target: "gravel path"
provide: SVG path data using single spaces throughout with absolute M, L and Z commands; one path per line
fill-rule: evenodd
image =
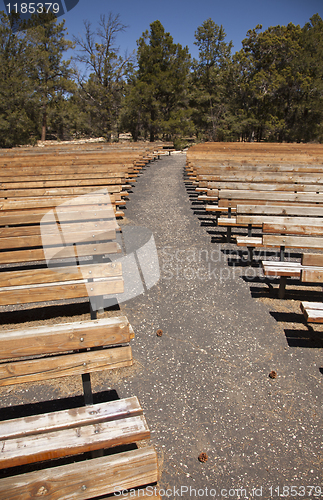
M 263 282 L 255 285 L 245 278 L 252 269 L 228 266 L 226 251 L 235 245 L 220 244 L 221 238 L 212 238 L 194 210 L 194 205 L 184 182 L 185 154 L 173 154 L 150 164 L 137 180 L 126 209 L 126 224 L 133 226 L 144 226 L 153 232 L 158 252 L 161 277 L 157 284 L 145 293 L 122 304 L 121 309 L 128 317 L 137 335 L 132 343 L 135 362 L 134 369 L 119 381 L 116 388 L 121 397 L 137 395 L 143 407 L 152 435 L 152 441 L 158 452 L 162 475 L 160 485 L 168 498 L 275 498 L 282 494 L 288 498 L 295 498 L 295 490 L 285 489 L 296 485 L 297 497 L 310 498 L 309 489 L 304 491 L 301 487 L 322 486 L 322 386 L 322 350 L 314 343 L 312 349 L 288 341 L 286 332 L 275 316 L 275 302 L 280 308 L 281 314 L 289 314 L 287 301 L 265 300 L 269 289 Z M 264 288 L 264 301 L 252 295 L 253 286 L 256 294 Z M 197 458 L 201 452 L 208 454 L 208 460 L 203 464 Z M 268 375 L 274 369 L 278 377 L 272 380 Z M 158 328 L 163 331 L 162 337 L 155 334 Z

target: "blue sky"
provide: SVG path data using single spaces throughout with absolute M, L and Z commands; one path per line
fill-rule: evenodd
M 227 41 L 233 40 L 234 51 L 241 49 L 241 42 L 248 30 L 253 28 L 258 24 L 262 24 L 264 28 L 276 25 L 285 25 L 290 22 L 303 26 L 313 14 L 318 13 L 323 19 L 323 0 L 184 0 L 135 0 L 123 0 L 119 2 L 108 0 L 79 0 L 79 4 L 65 16 L 68 33 L 76 35 L 81 34 L 83 29 L 83 19 L 88 19 L 96 26 L 101 13 L 119 13 L 123 23 L 129 26 L 126 32 L 120 35 L 117 39 L 122 55 L 126 49 L 129 53 L 137 47 L 136 41 L 152 22 L 158 19 L 163 25 L 166 31 L 172 35 L 175 42 L 187 45 L 193 57 L 198 57 L 197 48 L 194 44 L 194 31 L 210 16 L 216 24 L 223 26 L 227 35 Z
M 83 31 L 83 20 L 86 19 L 92 22 L 94 28 L 97 24 L 101 14 L 108 14 L 111 10 L 112 14 L 120 14 L 122 23 L 129 26 L 125 33 L 121 33 L 118 37 L 117 42 L 123 55 L 126 50 L 130 52 L 137 48 L 136 41 L 154 20 L 160 20 L 166 31 L 170 32 L 175 42 L 187 45 L 192 56 L 197 58 L 198 52 L 194 42 L 194 31 L 210 16 L 218 26 L 222 24 L 227 35 L 227 41 L 233 40 L 234 51 L 241 49 L 241 42 L 248 30 L 253 28 L 258 24 L 262 24 L 264 29 L 270 26 L 278 25 L 285 25 L 291 22 L 303 26 L 313 14 L 318 13 L 323 19 L 323 0 L 184 0 L 161 0 L 157 2 L 153 0 L 123 0 L 119 2 L 108 0 L 79 0 L 79 4 L 63 17 L 69 34 L 66 38 L 72 38 L 72 35 L 81 35 Z M 0 0 L 0 10 L 2 7 L 1 2 L 8 4 L 8 0 Z

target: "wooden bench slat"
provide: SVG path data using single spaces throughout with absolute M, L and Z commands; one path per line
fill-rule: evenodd
M 295 205 L 287 205 L 289 204 L 281 205 L 266 205 L 248 204 L 242 205 L 238 204 L 236 208 L 238 213 L 249 214 L 253 215 L 254 214 L 260 215 L 261 214 L 267 215 L 298 216 L 304 216 L 323 217 L 323 207 L 319 206 L 315 207 L 311 206 L 307 206 L 305 214 L 304 205 L 299 204 Z
M 107 220 L 114 220 L 115 215 L 115 211 L 112 205 L 110 208 L 98 205 L 87 205 L 86 209 L 81 210 L 79 206 L 71 206 L 66 209 L 59 207 L 57 207 L 52 215 L 53 219 L 55 217 L 60 223 L 84 221 L 93 221 L 102 219 Z M 35 224 L 39 224 L 44 216 L 48 216 L 48 210 L 45 208 L 33 207 L 32 209 L 20 210 L 0 211 L 0 226 L 12 225 Z
M 6 287 L 0 288 L 0 305 L 21 304 L 33 303 L 77 298 L 107 295 L 120 293 L 124 293 L 124 283 L 122 278 L 109 278 L 102 281 L 98 281 L 91 283 L 81 280 L 78 282 L 74 281 L 70 281 L 63 284 L 61 282 L 44 285 L 30 285 L 19 287 Z
M 307 302 L 303 301 L 302 303 L 301 301 L 300 307 L 304 315 L 307 322 L 318 323 L 323 323 L 323 303 L 313 302 Z
M 98 264 L 90 264 L 81 266 L 76 266 L 54 267 L 50 268 L 15 271 L 0 272 L 0 279 L 1 287 L 9 287 L 39 284 L 53 283 L 57 282 L 66 281 L 82 280 L 92 278 L 104 278 L 122 276 L 122 267 L 121 262 L 110 262 L 112 263 Z
M 266 222 L 274 224 L 289 224 L 297 222 L 301 224 L 321 225 L 321 223 L 323 227 L 323 218 L 315 217 L 308 217 L 282 216 L 272 215 L 268 213 L 264 213 L 263 215 L 241 215 L 241 212 L 243 212 L 243 209 L 239 210 L 238 206 L 236 218 L 237 223 L 249 224 L 256 225 L 256 224 L 261 225 Z M 303 215 L 306 215 L 303 210 Z
M 131 398 L 122 399 L 86 406 L 37 415 L 17 418 L 13 420 L 0 421 L 0 441 L 22 438 L 26 436 L 56 431 L 69 428 L 75 428 L 81 425 L 94 425 L 103 421 L 108 421 L 135 416 L 142 415 L 143 411 L 136 396 Z
M 286 247 L 303 248 L 317 248 L 315 249 L 323 248 L 323 237 L 310 237 L 303 236 L 305 237 L 292 236 L 276 235 L 264 234 L 262 239 L 264 246 L 275 246 L 279 247 L 282 246 Z
M 126 418 L 105 422 L 101 422 L 94 425 L 84 425 L 76 428 L 66 429 L 41 434 L 22 437 L 15 439 L 3 440 L 1 444 L 2 450 L 0 457 L 0 467 L 4 468 L 57 458 L 100 449 L 123 445 L 150 438 L 150 433 L 146 421 L 143 415 L 139 415 Z
M 5 199 L 0 197 L 0 210 L 21 210 L 37 208 L 56 208 L 61 205 L 68 206 L 92 205 L 108 203 L 106 197 L 100 196 L 94 197 L 94 194 L 91 198 L 80 200 L 81 197 L 76 196 L 75 198 L 66 197 L 62 196 L 50 197 L 17 198 Z M 109 195 L 109 204 L 118 204 L 121 200 L 120 194 L 114 193 Z
M 8 190 L 10 189 L 0 189 L 0 198 L 23 198 L 21 199 L 32 197 L 42 197 L 73 196 L 78 196 L 90 193 L 95 189 L 95 186 L 84 186 L 82 187 L 73 187 L 41 188 L 27 188 Z M 105 184 L 104 187 L 109 194 L 116 193 L 121 193 L 121 185 L 115 185 Z
M 284 223 L 286 224 L 265 222 L 263 225 L 263 233 L 268 233 L 272 234 L 274 233 L 291 235 L 318 236 L 323 235 L 323 225 L 313 225 L 309 223 L 302 224 L 292 223 Z
M 316 310 L 320 310 L 323 311 L 323 303 L 321 302 L 314 302 L 302 301 L 301 306 L 303 308 Z
M 323 283 L 323 270 L 321 269 L 303 269 L 301 273 L 301 281 L 305 283 L 312 283 L 316 282 L 319 283 Z
M 0 386 L 6 386 L 21 383 L 41 381 L 72 375 L 76 375 L 109 369 L 113 369 L 132 365 L 132 352 L 130 346 L 122 346 L 120 347 L 102 349 L 101 351 L 91 351 L 40 358 L 24 361 L 16 361 L 0 364 Z
M 0 227 L 0 238 L 20 237 L 38 235 L 45 235 L 43 236 L 61 234 L 61 238 L 65 241 L 72 238 L 71 233 L 75 234 L 77 241 L 82 241 L 83 235 L 87 236 L 85 232 L 90 232 L 91 234 L 100 235 L 100 231 L 104 236 L 107 231 L 115 231 L 121 228 L 119 226 L 115 220 L 103 221 L 95 221 L 83 222 L 83 221 L 58 224 L 54 223 L 52 224 L 32 225 L 23 227 L 22 226 L 16 227 Z M 2 224 L 2 219 L 0 215 L 0 224 Z M 108 238 L 100 238 L 104 240 Z
M 127 317 L 122 316 L 111 318 L 102 318 L 95 320 L 60 324 L 13 330 L 0 331 L 0 360 L 10 359 L 21 357 L 60 353 L 80 349 L 113 345 L 118 345 L 128 343 L 135 336 Z
M 102 243 L 82 244 L 76 244 L 76 249 L 72 246 L 61 246 L 53 247 L 51 254 L 48 247 L 46 250 L 46 256 L 43 248 L 37 249 L 14 250 L 0 252 L 0 264 L 11 264 L 25 262 L 31 262 L 42 261 L 52 259 L 75 258 L 76 256 L 81 257 L 98 255 L 120 253 L 121 249 L 120 245 L 116 242 L 112 241 Z
M 262 266 L 265 276 L 284 276 L 296 278 L 300 278 L 301 270 L 301 265 L 296 262 L 284 262 L 266 261 L 262 261 Z
M 117 491 L 128 490 L 142 485 L 154 483 L 158 480 L 157 465 L 157 456 L 155 451 L 152 447 L 148 447 L 104 457 L 96 458 L 86 463 L 86 475 L 79 462 L 67 465 L 50 468 L 0 480 L 0 495 L 7 500 L 29 500 L 34 495 L 39 496 L 46 495 L 47 500 L 75 500 L 77 494 L 77 500 L 84 500 L 103 495 L 111 494 Z
M 210 184 L 220 182 L 230 182 L 254 184 L 268 184 L 273 183 L 273 185 L 295 185 L 297 186 L 307 184 L 323 184 L 323 176 L 318 173 L 301 173 L 293 172 L 289 173 L 285 172 L 271 172 L 264 170 L 259 173 L 245 169 L 240 169 L 238 170 L 229 172 L 225 171 L 218 173 L 202 174 L 198 173 L 198 181 L 206 181 Z
M 207 185 L 210 189 L 218 189 L 220 194 L 223 189 L 238 190 L 259 191 L 272 192 L 276 192 L 278 196 L 279 194 L 284 192 L 299 193 L 322 193 L 323 189 L 322 184 L 318 185 L 314 183 L 302 184 L 291 183 L 285 184 L 277 182 L 276 183 L 254 182 L 243 182 L 221 181 L 216 182 L 208 182 Z
M 268 201 L 281 201 L 286 202 L 291 201 L 295 202 L 318 203 L 323 203 L 323 194 L 309 193 L 293 193 L 285 192 L 287 193 L 277 192 L 266 192 L 266 194 L 260 191 L 240 190 L 228 190 L 224 189 L 219 192 L 219 197 L 221 198 L 237 200 L 241 199 L 248 200 L 261 200 L 265 198 Z
M 258 247 L 262 247 L 263 245 L 263 241 L 261 237 L 243 237 L 237 236 L 236 239 L 237 246 L 243 246 Z
M 116 231 L 113 229 L 105 231 L 92 229 L 92 231 L 87 230 L 85 231 L 60 233 L 58 229 L 56 234 L 46 233 L 42 235 L 20 236 L 0 238 L 0 250 L 6 250 L 4 249 L 44 246 L 44 247 L 61 245 L 62 243 L 69 244 L 76 242 L 82 242 L 99 241 L 114 240 L 116 237 Z
M 116 174 L 108 176 L 103 176 L 93 172 L 93 176 L 89 173 L 86 178 L 82 178 L 76 175 L 72 178 L 67 178 L 67 175 L 53 176 L 42 175 L 44 177 L 38 176 L 37 180 L 31 180 L 27 177 L 19 178 L 17 175 L 14 180 L 8 177 L 7 180 L 0 176 L 0 191 L 12 191 L 34 189 L 57 188 L 91 186 L 95 186 L 116 185 L 122 185 L 122 178 Z M 47 177 L 53 177 L 51 179 Z

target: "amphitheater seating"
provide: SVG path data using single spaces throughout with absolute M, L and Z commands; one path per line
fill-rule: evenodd
M 92 372 L 132 366 L 132 354 L 129 342 L 135 335 L 126 317 L 96 319 L 102 295 L 123 293 L 122 267 L 119 262 L 110 262 L 109 255 L 120 250 L 116 240 L 116 232 L 120 230 L 115 218 L 122 215 L 118 207 L 127 193 L 123 191 L 146 163 L 158 156 L 147 147 L 129 148 L 110 148 L 101 146 L 79 148 L 78 154 L 63 147 L 37 151 L 0 152 L 0 159 L 0 306 L 22 304 L 47 304 L 52 301 L 90 297 L 91 320 L 79 322 L 0 331 L 0 386 L 42 382 L 54 378 L 73 375 L 82 375 L 85 406 L 7 420 L 0 422 L 0 438 L 2 442 L 0 497 L 20 500 L 40 496 L 50 499 L 69 499 L 76 494 L 79 499 L 96 498 L 132 488 L 140 488 L 144 497 L 160 498 L 159 494 L 144 488 L 158 480 L 158 466 L 156 452 L 152 446 L 137 447 L 136 443 L 149 438 L 150 433 L 139 401 L 134 397 L 93 404 L 90 376 Z

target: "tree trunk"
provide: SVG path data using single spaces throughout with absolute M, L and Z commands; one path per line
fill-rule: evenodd
M 42 122 L 42 128 L 41 137 L 41 141 L 45 141 L 46 139 L 47 120 L 47 110 L 46 103 L 43 107 Z

